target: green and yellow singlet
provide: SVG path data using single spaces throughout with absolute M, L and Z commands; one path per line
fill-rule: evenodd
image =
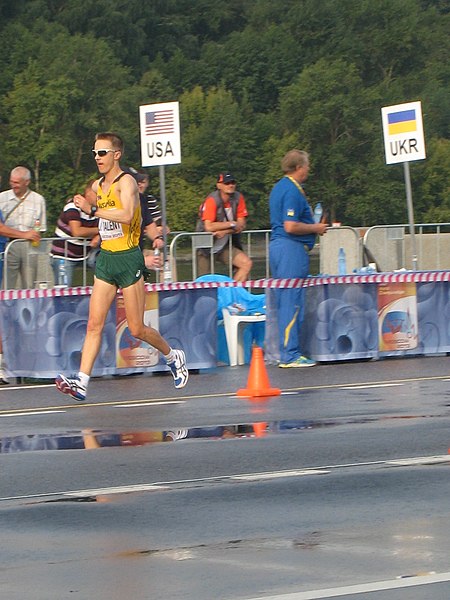
M 141 228 L 141 210 L 139 202 L 135 208 L 131 223 L 127 224 L 114 222 L 104 218 L 99 218 L 99 232 L 101 239 L 101 249 L 113 252 L 127 250 L 131 249 L 139 245 L 140 232 Z M 121 173 L 112 183 L 107 193 L 103 191 L 101 185 L 102 181 L 99 182 L 97 190 L 97 205 L 99 209 L 111 210 L 124 208 L 116 189 L 117 183 L 124 173 Z

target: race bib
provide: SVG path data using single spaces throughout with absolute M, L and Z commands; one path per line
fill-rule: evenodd
M 123 231 L 121 223 L 114 222 L 104 219 L 99 219 L 99 233 L 102 240 L 106 240 L 115 239 L 123 237 Z

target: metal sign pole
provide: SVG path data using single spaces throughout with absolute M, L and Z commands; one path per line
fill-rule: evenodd
M 403 162 L 404 172 L 404 176 L 406 188 L 407 207 L 408 213 L 408 217 L 411 241 L 412 268 L 415 272 L 418 266 L 415 235 L 414 215 L 413 208 L 412 194 L 410 174 L 409 162 Z
M 143 167 L 159 166 L 160 194 L 164 249 L 163 255 L 164 261 L 162 276 L 164 282 L 172 282 L 172 261 L 167 248 L 166 213 L 165 170 L 166 165 L 181 163 L 181 146 L 179 112 L 179 102 L 168 102 L 149 105 L 140 105 L 139 112 L 141 147 L 141 163 Z M 175 262 L 173 264 L 173 272 L 176 277 Z
M 162 216 L 163 238 L 164 243 L 163 256 L 163 282 L 171 282 L 171 270 L 169 262 L 168 252 L 167 245 L 166 210 L 166 199 L 165 176 L 165 166 L 160 164 L 159 169 L 160 189 L 161 211 Z

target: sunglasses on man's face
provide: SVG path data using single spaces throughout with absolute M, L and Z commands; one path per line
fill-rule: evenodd
M 116 151 L 112 149 L 101 149 L 97 150 L 93 149 L 91 151 L 94 158 L 96 158 L 98 154 L 99 157 L 104 157 L 110 152 L 114 153 Z

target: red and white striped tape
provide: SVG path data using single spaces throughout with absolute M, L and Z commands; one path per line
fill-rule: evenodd
M 450 271 L 411 271 L 392 273 L 356 274 L 340 276 L 318 276 L 303 278 L 279 279 L 267 279 L 251 280 L 244 282 L 178 282 L 158 284 L 145 284 L 146 291 L 177 291 L 199 289 L 211 289 L 225 287 L 239 287 L 260 289 L 269 288 L 281 289 L 303 287 L 311 287 L 332 284 L 353 284 L 368 283 L 385 284 L 397 282 L 401 283 L 408 282 L 439 282 L 450 281 Z M 0 290 L 0 300 L 7 300 L 64 297 L 91 295 L 92 286 L 80 286 L 63 288 L 59 287 L 44 289 L 34 289 Z

